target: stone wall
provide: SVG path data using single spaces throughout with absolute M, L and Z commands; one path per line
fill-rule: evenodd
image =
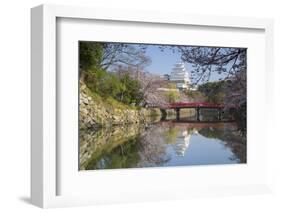
M 160 109 L 146 109 L 144 108 L 139 110 L 135 109 L 131 109 L 129 106 L 125 107 L 121 107 L 109 105 L 102 101 L 97 101 L 88 89 L 85 84 L 81 83 L 80 86 L 80 112 L 79 121 L 81 129 L 91 128 L 104 127 L 121 124 L 140 123 L 153 122 L 157 116 L 160 118 L 161 114 Z

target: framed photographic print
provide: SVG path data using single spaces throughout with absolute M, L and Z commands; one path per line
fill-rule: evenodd
M 266 149 L 270 145 L 266 135 L 270 127 L 267 122 L 269 118 L 266 108 L 272 102 L 269 91 L 272 74 L 272 21 L 267 19 L 205 16 L 193 16 L 185 14 L 152 13 L 144 11 L 122 11 L 116 10 L 105 13 L 99 8 L 90 8 L 44 5 L 32 9 L 32 128 L 31 197 L 34 204 L 43 207 L 85 205 L 102 203 L 133 202 L 184 198 L 202 196 L 261 193 L 270 191 L 270 173 L 266 156 Z

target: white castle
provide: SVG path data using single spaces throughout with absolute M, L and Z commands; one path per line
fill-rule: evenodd
M 177 62 L 172 70 L 170 77 L 170 81 L 176 84 L 177 88 L 181 90 L 188 89 L 188 88 L 190 81 L 189 75 L 187 70 L 183 62 Z

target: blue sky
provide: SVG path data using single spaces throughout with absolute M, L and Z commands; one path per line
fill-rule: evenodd
M 158 74 L 170 74 L 173 67 L 175 63 L 180 61 L 180 54 L 176 52 L 174 53 L 170 50 L 168 48 L 164 50 L 164 52 L 161 51 L 157 45 L 149 45 L 146 51 L 146 55 L 148 55 L 151 59 L 151 64 L 145 69 L 151 73 Z
M 151 59 L 151 63 L 147 68 L 146 66 L 146 71 L 150 72 L 150 73 L 163 75 L 164 74 L 170 74 L 172 69 L 173 68 L 175 63 L 181 61 L 181 57 L 179 53 L 176 51 L 174 52 L 168 48 L 164 49 L 163 53 L 158 46 L 160 45 L 147 45 L 146 55 L 150 57 Z M 216 73 L 212 73 L 211 76 L 210 81 L 216 81 L 220 78 L 222 77 L 222 76 Z M 192 64 L 186 63 L 185 64 L 185 65 L 188 71 L 190 76 L 191 76 L 192 66 Z

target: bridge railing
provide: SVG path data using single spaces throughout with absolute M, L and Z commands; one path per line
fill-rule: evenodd
M 184 108 L 195 108 L 199 107 L 206 108 L 238 108 L 238 106 L 231 104 L 217 104 L 205 102 L 174 102 L 176 103 L 164 104 L 160 105 L 152 104 L 148 107 L 156 107 L 164 109 Z
M 177 103 L 172 103 L 168 106 L 171 108 L 184 107 L 202 107 L 219 108 L 224 108 L 224 105 L 222 104 L 216 104 L 205 102 L 175 102 Z

